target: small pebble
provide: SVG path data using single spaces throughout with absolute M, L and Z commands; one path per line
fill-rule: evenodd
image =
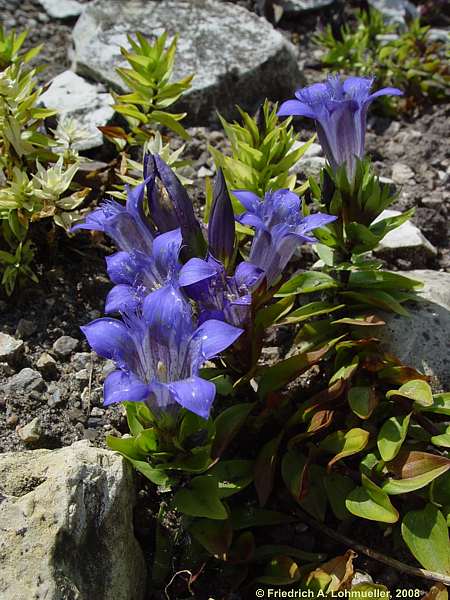
M 48 353 L 44 352 L 39 358 L 36 364 L 38 370 L 46 376 L 56 375 L 57 371 L 57 365 L 55 359 Z
M 74 367 L 77 371 L 89 368 L 93 358 L 92 354 L 89 352 L 78 352 L 73 355 L 72 362 Z
M 83 382 L 85 383 L 89 381 L 89 372 L 87 369 L 83 369 L 77 372 L 76 371 L 75 377 L 78 381 Z
M 39 420 L 36 416 L 34 419 L 22 427 L 18 428 L 17 432 L 20 438 L 26 443 L 32 444 L 37 443 L 40 439 L 42 434 L 42 430 L 41 425 Z
M 0 333 L 0 361 L 4 361 L 10 363 L 15 362 L 19 357 L 23 351 L 24 347 L 24 343 L 21 339 L 17 339 L 9 335 L 4 333 Z
M 72 337 L 63 335 L 56 340 L 53 345 L 53 350 L 58 356 L 63 357 L 67 357 L 76 350 L 79 344 L 78 340 Z

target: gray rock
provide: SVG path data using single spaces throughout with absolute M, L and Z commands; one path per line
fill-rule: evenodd
M 53 347 L 53 351 L 58 355 L 62 357 L 66 357 L 70 355 L 77 348 L 79 344 L 78 340 L 69 336 L 64 335 L 59 338 L 54 342 Z
M 56 76 L 52 81 L 48 89 L 41 95 L 40 99 L 46 107 L 58 109 L 58 118 L 60 123 L 70 118 L 77 127 L 84 134 L 80 136 L 80 140 L 75 142 L 72 146 L 79 151 L 87 150 L 103 145 L 103 136 L 97 126 L 103 126 L 108 124 L 114 115 L 113 102 L 112 96 L 104 91 L 102 86 L 91 84 L 75 73 L 69 70 Z
M 320 156 L 308 156 L 307 152 L 293 168 L 297 170 L 293 171 L 299 173 L 304 173 L 307 177 L 312 176 L 317 177 L 325 166 L 326 164 L 326 159 Z
M 438 251 L 421 232 L 419 229 L 408 220 L 397 228 L 388 233 L 382 240 L 376 250 L 376 254 L 381 255 L 402 257 L 411 259 L 415 264 L 420 263 L 426 264 L 427 259 L 436 255 Z M 390 217 L 401 215 L 400 211 L 390 210 L 384 210 L 381 214 L 374 222 Z
M 417 7 L 408 0 L 368 0 L 369 4 L 378 11 L 381 12 L 386 22 L 396 24 L 404 25 L 407 17 L 418 18 L 419 14 Z
M 5 391 L 11 393 L 28 393 L 34 391 L 40 391 L 45 388 L 45 384 L 40 373 L 30 368 L 23 368 L 21 371 L 9 379 L 5 386 Z
M 39 358 L 36 363 L 38 370 L 46 376 L 52 376 L 57 372 L 57 368 L 55 359 L 48 353 L 44 352 Z
M 20 338 L 27 338 L 34 334 L 37 329 L 37 324 L 32 321 L 25 319 L 20 319 L 17 326 L 15 335 Z
M 402 163 L 396 162 L 392 168 L 392 180 L 396 183 L 402 185 L 408 183 L 413 184 L 415 175 L 413 170 L 407 165 Z
M 37 416 L 34 419 L 22 427 L 17 430 L 18 436 L 26 443 L 33 444 L 38 443 L 40 439 L 42 434 L 42 429 L 41 424 Z
M 254 110 L 264 97 L 280 99 L 287 97 L 303 82 L 297 64 L 297 53 L 294 47 L 264 19 L 235 4 L 213 0 L 198 0 L 191 2 L 180 0 L 165 0 L 159 1 L 125 0 L 119 3 L 108 0 L 96 0 L 88 5 L 73 30 L 75 50 L 76 72 L 94 79 L 105 82 L 123 91 L 124 85 L 114 68 L 125 64 L 119 50 L 120 45 L 128 47 L 127 35 L 139 31 L 156 36 L 167 30 L 170 36 L 178 32 L 179 38 L 174 71 L 174 80 L 195 73 L 192 87 L 176 105 L 176 112 L 187 111 L 190 124 L 204 124 L 208 119 L 217 120 L 216 110 L 228 118 L 234 114 L 236 103 L 248 110 Z
M 87 383 L 89 380 L 89 372 L 87 369 L 83 369 L 75 373 L 75 379 L 80 382 L 85 383 Z
M 3 497 L 0 506 L 0 597 L 10 600 L 40 599 L 53 600 L 71 599 L 84 600 L 144 600 L 146 567 L 141 550 L 134 536 L 132 512 L 134 501 L 134 488 L 129 467 L 119 455 L 106 450 L 90 447 L 89 442 L 83 441 L 59 450 L 40 450 L 0 454 L 0 491 Z
M 0 333 L 0 362 L 5 362 L 12 363 L 16 361 L 18 357 L 22 354 L 24 347 L 24 342 L 9 335 L 4 333 Z
M 75 369 L 78 370 L 89 368 L 93 359 L 92 353 L 88 352 L 79 352 L 75 353 L 72 359 L 72 362 Z
M 47 403 L 50 407 L 54 407 L 59 405 L 63 403 L 64 401 L 60 388 L 54 384 L 50 387 L 49 385 L 48 391 L 49 395 L 50 395 L 47 401 Z
M 282 6 L 284 13 L 295 16 L 295 15 L 309 11 L 319 10 L 331 5 L 334 3 L 334 0 L 283 0 L 277 3 Z
M 67 19 L 77 17 L 83 12 L 83 6 L 75 0 L 38 0 L 41 5 L 50 17 L 57 19 Z
M 424 282 L 424 288 L 421 294 L 425 301 L 407 307 L 411 315 L 409 318 L 390 314 L 383 314 L 387 325 L 381 328 L 379 334 L 387 350 L 398 357 L 404 363 L 417 369 L 431 377 L 431 382 L 436 391 L 450 391 L 450 273 L 427 270 L 403 271 L 399 274 Z
M 428 33 L 428 37 L 430 41 L 436 41 L 444 43 L 449 43 L 450 41 L 450 33 L 448 30 L 436 28 L 431 28 Z

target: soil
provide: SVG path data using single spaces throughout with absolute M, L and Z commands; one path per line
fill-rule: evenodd
M 71 444 L 75 440 L 86 438 L 98 445 L 104 445 L 105 434 L 126 433 L 126 424 L 120 407 L 104 409 L 102 405 L 102 383 L 112 364 L 91 353 L 79 327 L 102 314 L 105 296 L 110 286 L 104 267 L 104 256 L 114 251 L 101 236 L 78 235 L 68 239 L 60 234 L 52 246 L 40 244 L 38 256 L 40 283 L 23 290 L 14 299 L 0 298 L 0 331 L 24 340 L 23 352 L 14 360 L 0 364 L 0 452 L 34 447 L 54 448 Z M 380 174 L 390 179 L 394 164 L 401 163 L 413 169 L 414 177 L 401 187 L 395 208 L 403 210 L 415 207 L 414 221 L 438 251 L 437 257 L 424 261 L 424 257 L 394 257 L 386 266 L 406 270 L 421 267 L 447 270 L 450 266 L 448 219 L 449 215 L 450 153 L 447 141 L 450 136 L 449 106 L 434 106 L 417 115 L 390 120 L 372 113 L 367 134 L 367 150 Z M 44 44 L 41 57 L 47 69 L 41 76 L 45 80 L 70 67 L 71 30 L 75 21 L 52 21 L 36 0 L 0 0 L 1 18 L 6 28 L 30 29 L 27 45 Z M 189 130 L 193 137 L 186 147 L 185 157 L 193 162 L 188 174 L 194 177 L 192 193 L 197 208 L 204 204 L 204 179 L 197 177 L 198 169 L 213 167 L 206 145 L 226 148 L 223 132 L 202 127 Z M 318 67 L 318 54 L 311 41 L 318 16 L 309 13 L 301 23 L 282 20 L 278 27 L 299 47 L 300 62 L 308 82 L 320 80 L 325 75 Z M 55 358 L 55 367 L 43 372 L 43 383 L 32 391 L 22 390 L 11 393 L 7 387 L 13 377 L 25 367 L 38 371 L 38 361 L 45 352 Z M 151 541 L 155 500 L 152 487 L 139 478 L 141 501 L 137 532 L 148 554 Z M 323 550 L 332 555 L 346 549 L 337 544 L 321 539 L 305 525 L 292 532 L 293 541 L 312 551 Z M 358 570 L 369 572 L 375 580 L 393 589 L 400 583 L 405 587 L 405 581 L 401 574 L 363 557 L 357 560 Z M 19 429 L 35 418 L 40 422 L 41 434 L 34 446 L 21 440 Z M 52 346 L 63 335 L 78 340 L 77 346 L 63 358 Z M 304 120 L 297 123 L 303 140 L 308 140 L 313 131 Z M 280 351 L 275 340 L 267 350 L 268 363 Z M 311 263 L 314 256 L 306 251 L 299 259 L 304 267 Z M 239 3 L 253 10 L 264 3 L 249 1 Z M 288 543 L 279 535 L 272 543 Z

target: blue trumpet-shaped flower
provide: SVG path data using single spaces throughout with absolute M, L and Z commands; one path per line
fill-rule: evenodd
M 99 318 L 82 328 L 90 345 L 99 355 L 112 360 L 116 363 L 117 369 L 108 375 L 104 385 L 104 401 L 105 405 L 125 401 L 145 401 L 153 411 L 170 411 L 177 407 L 182 406 L 204 418 L 208 418 L 215 395 L 215 385 L 199 376 L 199 370 L 204 362 L 216 356 L 231 345 L 241 335 L 242 330 L 218 320 L 208 320 L 199 326 L 195 326 L 190 305 L 179 291 L 170 285 L 149 294 L 144 301 L 142 316 L 129 312 L 122 321 L 111 318 Z
M 278 112 L 278 116 L 302 116 L 314 119 L 319 139 L 328 160 L 333 169 L 337 169 L 340 165 L 345 164 L 349 180 L 353 179 L 356 163 L 356 158 L 363 159 L 365 151 L 365 135 L 368 105 L 376 98 L 383 95 L 403 95 L 398 88 L 387 87 L 370 94 L 374 78 L 350 77 L 342 82 L 338 76 L 330 76 L 325 83 L 317 83 L 299 90 L 295 93 L 296 99 L 286 101 L 281 106 Z
M 206 260 L 195 258 L 188 261 L 181 269 L 179 275 L 179 284 L 191 298 L 197 302 L 200 308 L 200 321 L 212 318 L 219 319 L 238 327 L 244 327 L 248 324 L 251 313 L 252 293 L 262 281 L 265 272 L 249 262 L 241 262 L 237 267 L 233 276 L 227 276 L 224 265 L 210 255 Z
M 100 231 L 111 237 L 120 250 L 128 252 L 133 251 L 139 251 L 147 254 L 152 251 L 153 235 L 143 211 L 143 202 L 147 181 L 137 186 L 128 189 L 126 207 L 113 200 L 106 201 L 97 209 L 88 214 L 83 222 L 77 223 L 72 227 L 72 231 L 83 229 Z
M 181 265 L 178 259 L 182 243 L 181 230 L 178 229 L 161 234 L 154 239 L 152 252 L 149 256 L 139 251 L 129 252 L 122 251 L 106 258 L 108 275 L 115 285 L 107 296 L 105 309 L 106 313 L 134 311 L 142 307 L 142 303 L 145 297 L 153 291 L 169 284 L 175 285 L 177 275 Z
M 212 207 L 208 227 L 208 248 L 210 253 L 227 268 L 233 256 L 235 236 L 235 221 L 233 208 L 224 177 L 221 169 L 218 170 L 215 181 Z
M 236 217 L 242 224 L 255 228 L 256 232 L 252 244 L 249 257 L 250 262 L 264 271 L 267 279 L 267 286 L 271 287 L 279 278 L 296 249 L 302 243 L 313 243 L 317 241 L 311 234 L 312 231 L 333 221 L 338 217 L 321 213 L 317 213 L 304 217 L 301 212 L 301 202 L 299 196 L 287 189 L 283 189 L 272 192 L 268 192 L 262 200 L 251 191 L 238 190 L 233 192 L 247 211 Z

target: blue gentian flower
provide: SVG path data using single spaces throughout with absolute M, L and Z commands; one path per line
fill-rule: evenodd
M 160 232 L 164 232 L 180 227 L 185 247 L 185 252 L 191 256 L 205 256 L 206 244 L 200 224 L 195 215 L 192 202 L 187 192 L 173 171 L 159 155 L 150 155 L 145 156 L 144 167 L 144 174 L 147 184 L 148 203 L 151 217 Z
M 153 234 L 143 212 L 143 202 L 147 181 L 135 187 L 127 189 L 127 201 L 125 206 L 113 200 L 106 201 L 97 209 L 88 214 L 83 222 L 77 223 L 72 227 L 71 231 L 83 229 L 94 230 L 103 232 L 113 240 L 119 249 L 127 252 L 134 251 L 139 251 L 147 254 L 151 252 L 153 241 Z
M 249 262 L 241 262 L 237 267 L 233 276 L 227 276 L 224 265 L 210 255 L 206 260 L 196 258 L 192 258 L 181 268 L 178 279 L 179 285 L 183 288 L 187 295 L 198 303 L 200 310 L 200 321 L 213 318 L 225 321 L 237 327 L 244 327 L 248 325 L 251 314 L 252 293 L 262 281 L 264 276 L 264 271 Z
M 263 270 L 266 276 L 268 289 L 280 278 L 283 271 L 299 244 L 317 242 L 316 238 L 311 235 L 312 231 L 334 221 L 337 217 L 321 213 L 312 214 L 304 217 L 301 212 L 301 202 L 299 197 L 287 188 L 273 192 L 268 192 L 262 200 L 252 192 L 243 190 L 237 190 L 233 192 L 244 207 L 246 211 L 235 218 L 244 225 L 252 227 L 256 230 L 250 251 L 249 262 Z
M 325 83 L 317 83 L 299 90 L 295 93 L 296 99 L 285 101 L 281 106 L 278 112 L 278 116 L 302 116 L 314 119 L 320 143 L 331 166 L 335 171 L 340 165 L 345 164 L 349 180 L 353 180 L 356 164 L 356 158 L 363 159 L 365 151 L 365 135 L 368 105 L 376 98 L 385 95 L 403 95 L 398 88 L 387 87 L 370 94 L 374 78 L 350 77 L 343 81 L 337 76 L 330 76 Z
M 111 318 L 100 318 L 81 328 L 90 345 L 99 355 L 112 360 L 116 363 L 117 369 L 108 375 L 104 385 L 104 401 L 106 405 L 126 401 L 144 401 L 156 414 L 161 411 L 170 412 L 181 406 L 207 419 L 215 396 L 215 385 L 199 376 L 199 370 L 204 362 L 216 356 L 235 342 L 243 331 L 219 320 L 208 320 L 196 328 L 189 303 L 176 287 L 166 286 L 148 295 L 144 301 L 142 315 L 131 312 L 123 316 L 123 321 Z
M 177 275 L 181 266 L 179 259 L 179 255 L 182 244 L 181 230 L 179 229 L 158 235 L 154 240 L 152 254 L 147 255 L 139 251 L 129 252 L 120 251 L 111 256 L 106 258 L 108 275 L 115 285 L 108 294 L 106 301 L 105 312 L 109 313 L 134 311 L 142 307 L 143 300 L 151 292 L 165 285 L 176 285 Z
M 221 169 L 218 169 L 215 181 L 213 196 L 213 201 L 208 226 L 208 249 L 211 254 L 227 268 L 233 256 L 235 236 L 235 223 L 233 207 L 227 188 L 224 176 Z

